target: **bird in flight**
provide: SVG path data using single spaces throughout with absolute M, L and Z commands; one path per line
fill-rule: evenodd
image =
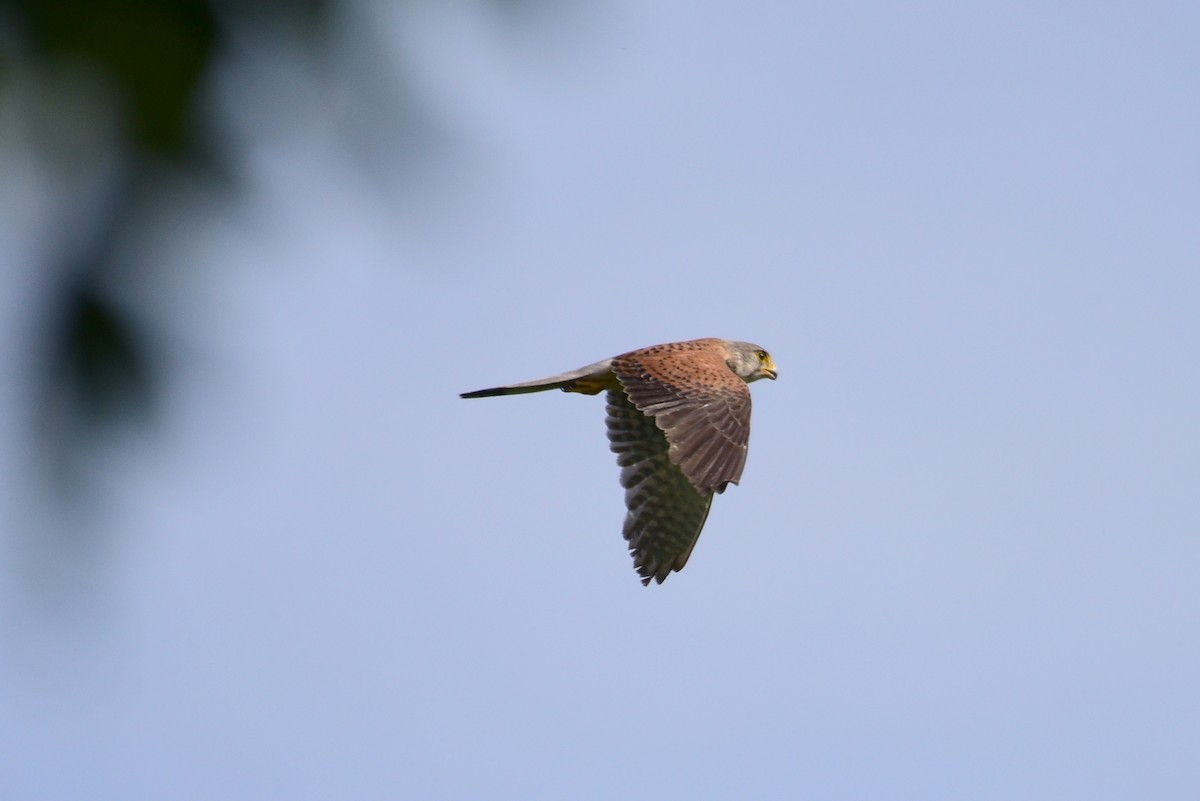
M 746 459 L 750 428 L 751 398 L 748 383 L 763 378 L 775 379 L 778 371 L 770 353 L 756 344 L 709 338 L 645 347 L 568 372 L 538 380 L 462 393 L 462 399 L 528 393 L 554 389 L 591 395 L 607 392 L 607 431 L 611 449 L 617 454 L 627 510 L 623 532 L 643 584 L 662 583 L 671 572 L 684 568 L 706 519 L 714 495 L 739 482 Z

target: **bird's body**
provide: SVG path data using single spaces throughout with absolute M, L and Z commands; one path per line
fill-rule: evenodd
M 740 480 L 747 453 L 751 404 L 748 383 L 761 378 L 776 378 L 777 372 L 769 353 L 755 344 L 717 339 L 702 339 L 641 348 L 570 372 L 537 380 L 464 393 L 463 398 L 529 393 L 555 389 L 592 395 L 607 391 L 607 426 L 611 449 L 617 454 L 628 511 L 623 531 L 644 584 L 659 581 L 685 565 L 705 522 L 713 495 Z

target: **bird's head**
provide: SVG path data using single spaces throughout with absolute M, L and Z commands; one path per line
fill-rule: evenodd
M 777 369 L 774 361 L 768 351 L 755 344 L 743 342 L 728 342 L 727 347 L 729 352 L 726 361 L 731 370 L 748 383 L 763 378 L 768 378 L 773 380 L 777 378 Z

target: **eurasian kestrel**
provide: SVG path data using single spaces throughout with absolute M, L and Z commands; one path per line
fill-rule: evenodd
M 769 352 L 754 344 L 709 338 L 643 348 L 563 374 L 533 381 L 462 393 L 463 398 L 529 393 L 552 389 L 593 395 L 607 390 L 607 430 L 611 448 L 617 455 L 627 510 L 623 533 L 643 583 L 662 582 L 670 573 L 684 568 L 706 519 L 714 495 L 739 482 L 747 456 L 752 398 L 747 383 L 762 378 L 776 379 L 777 370 Z

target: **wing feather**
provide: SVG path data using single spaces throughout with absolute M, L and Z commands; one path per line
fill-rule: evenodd
M 684 568 L 706 519 L 713 493 L 700 493 L 669 456 L 670 445 L 653 418 L 636 408 L 623 391 L 611 389 L 607 394 L 607 429 L 611 447 L 621 468 L 621 483 L 624 488 L 627 511 L 623 532 L 634 559 L 634 564 L 645 585 L 654 580 L 660 583 L 672 572 Z
M 748 385 L 728 368 L 721 353 L 715 349 L 697 349 L 683 354 L 673 353 L 667 358 L 652 352 L 638 351 L 613 359 L 612 369 L 632 403 L 642 412 L 653 417 L 669 443 L 669 456 L 700 494 L 720 492 L 730 483 L 738 483 L 744 468 L 748 448 L 751 401 Z

